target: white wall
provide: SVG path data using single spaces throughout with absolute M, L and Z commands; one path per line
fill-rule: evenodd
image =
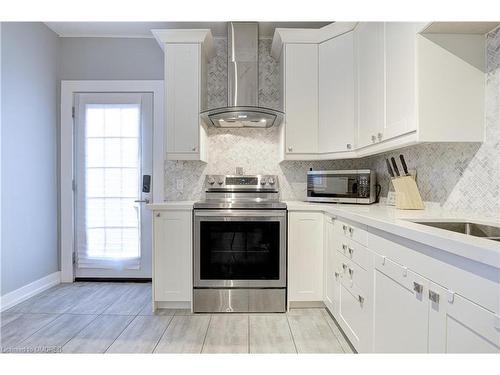
M 58 269 L 57 194 L 58 190 L 57 175 L 57 134 L 58 92 L 59 37 L 42 23 L 11 23 L 3 22 L 2 26 L 1 41 L 2 62 L 1 67 L 1 121 L 2 125 L 1 150 L 1 296 L 59 270 Z
M 61 38 L 61 60 L 60 79 L 65 80 L 140 80 L 162 80 L 164 76 L 163 53 L 155 39 L 135 38 Z

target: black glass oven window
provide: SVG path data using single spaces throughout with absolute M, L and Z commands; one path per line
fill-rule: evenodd
M 212 280 L 279 280 L 279 273 L 280 223 L 271 221 L 267 222 L 235 221 L 201 221 L 200 226 L 200 273 L 201 279 Z

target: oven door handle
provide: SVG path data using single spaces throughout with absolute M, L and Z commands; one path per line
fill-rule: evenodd
M 263 217 L 267 218 L 272 217 L 278 217 L 276 218 L 286 217 L 286 211 L 284 210 L 264 211 L 254 210 L 222 210 L 212 211 L 205 210 L 201 211 L 195 211 L 194 214 L 197 217 Z

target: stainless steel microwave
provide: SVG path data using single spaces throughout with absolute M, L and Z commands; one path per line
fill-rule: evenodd
M 351 203 L 362 204 L 370 204 L 376 202 L 377 189 L 376 184 L 376 176 L 374 171 L 366 169 L 360 170 L 341 170 L 319 171 L 308 171 L 307 176 L 307 201 L 314 202 Z

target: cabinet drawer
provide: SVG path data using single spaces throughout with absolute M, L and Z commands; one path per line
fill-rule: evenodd
M 371 278 L 372 273 L 365 270 L 344 256 L 341 256 L 340 263 L 341 279 L 341 283 L 354 292 L 363 295 L 370 291 L 371 285 L 372 285 Z
M 370 325 L 371 319 L 371 301 L 361 295 L 356 293 L 342 285 L 340 292 L 340 309 L 339 314 L 341 319 L 340 323 L 346 334 L 358 351 L 363 352 L 370 351 L 370 335 L 371 329 Z
M 342 238 L 342 240 L 337 248 L 339 252 L 352 261 L 366 270 L 371 269 L 372 263 L 372 257 L 371 253 L 367 248 L 352 240 L 348 239 Z
M 367 244 L 367 232 L 365 227 L 358 225 L 354 225 L 349 222 L 341 220 L 336 220 L 335 225 L 336 232 L 364 246 L 368 245 Z

